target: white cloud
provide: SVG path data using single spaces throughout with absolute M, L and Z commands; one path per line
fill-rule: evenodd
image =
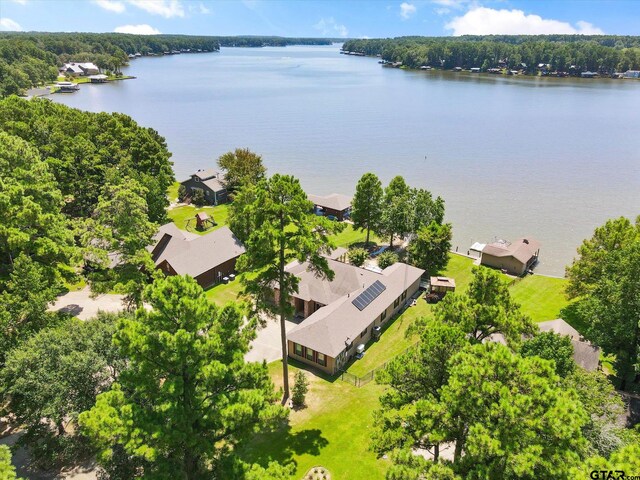
M 210 9 L 205 5 L 201 2 L 197 3 L 199 4 L 189 4 L 188 9 L 189 13 L 197 13 L 205 15 L 211 13 L 211 9 Z
M 116 13 L 121 13 L 125 11 L 125 6 L 122 2 L 118 1 L 110 0 L 94 0 L 94 3 L 105 10 L 110 11 Z
M 405 2 L 403 2 L 400 6 L 400 16 L 404 19 L 408 19 L 413 15 L 415 14 L 417 9 L 415 5 Z
M 13 20 L 9 18 L 3 17 L 4 18 L 0 18 L 0 31 L 22 31 L 22 27 L 16 22 Z
M 566 22 L 550 19 L 544 19 L 537 15 L 531 14 L 527 15 L 521 10 L 514 9 L 510 10 L 503 9 L 499 10 L 483 7 L 477 7 L 471 9 L 463 15 L 456 17 L 450 22 L 445 25 L 446 29 L 452 30 L 454 36 L 463 35 L 514 34 L 526 34 L 532 35 L 539 34 L 604 34 L 602 30 L 587 22 L 581 21 L 577 22 L 575 27 Z
M 128 0 L 130 4 L 135 6 L 151 14 L 162 16 L 166 18 L 179 17 L 185 17 L 185 12 L 182 3 L 178 0 Z
M 26 5 L 27 4 L 27 0 L 10 0 L 14 3 L 15 3 L 22 5 Z
M 347 37 L 348 33 L 348 30 L 345 25 L 338 24 L 333 17 L 321 18 L 319 22 L 313 27 L 324 35 L 334 35 L 336 34 L 341 37 Z
M 114 29 L 114 32 L 119 33 L 123 33 L 143 35 L 153 35 L 160 34 L 160 31 L 147 24 L 140 24 L 136 25 L 127 25 L 119 26 Z

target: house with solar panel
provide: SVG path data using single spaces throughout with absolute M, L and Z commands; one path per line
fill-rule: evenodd
M 354 355 L 363 348 L 376 332 L 410 301 L 413 295 L 418 291 L 424 270 L 399 262 L 392 265 L 378 273 L 344 263 L 340 260 L 335 251 L 328 260 L 329 267 L 336 273 L 332 281 L 318 277 L 309 267 L 308 263 L 293 262 L 287 266 L 287 270 L 299 278 L 298 292 L 292 300 L 297 314 L 304 319 L 287 334 L 289 357 L 312 366 L 332 375 L 340 371 Z

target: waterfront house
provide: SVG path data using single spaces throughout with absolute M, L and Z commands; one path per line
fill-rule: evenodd
M 599 75 L 597 74 L 599 73 L 588 71 L 584 72 L 582 72 L 581 75 L 582 78 L 594 78 Z
M 640 78 L 640 71 L 636 70 L 628 70 L 623 74 L 623 78 L 628 79 L 636 79 Z
M 236 259 L 245 252 L 244 246 L 231 231 L 228 227 L 222 227 L 208 234 L 202 236 L 180 230 L 172 222 L 162 226 L 154 238 L 154 243 L 148 249 L 157 268 L 161 270 L 167 275 L 190 275 L 204 288 L 220 282 L 231 274 L 235 274 Z
M 521 238 L 512 243 L 504 240 L 498 240 L 492 243 L 485 245 L 482 251 L 480 261 L 481 265 L 487 266 L 500 269 L 510 274 L 519 276 L 524 274 L 538 262 L 540 243 L 536 240 L 529 237 L 527 238 Z
M 600 349 L 583 338 L 578 331 L 561 318 L 542 322 L 537 324 L 540 330 L 544 332 L 548 330 L 557 334 L 570 337 L 574 349 L 573 358 L 576 363 L 587 371 L 593 371 L 597 369 L 599 365 L 600 353 Z
M 197 190 L 202 190 L 206 203 L 212 205 L 219 205 L 227 202 L 228 196 L 226 188 L 224 184 L 224 175 L 214 169 L 207 169 L 205 170 L 199 170 L 190 176 L 190 178 L 180 183 L 186 188 L 186 195 L 192 198 Z
M 330 267 L 335 271 L 335 278 L 331 281 L 317 277 L 306 263 L 294 262 L 287 268 L 300 279 L 298 293 L 293 300 L 297 310 L 301 309 L 305 319 L 287 334 L 288 356 L 333 375 L 340 371 L 361 347 L 378 334 L 382 326 L 404 307 L 418 290 L 423 270 L 398 262 L 377 273 L 329 259 Z
M 473 73 L 480 73 L 480 68 L 478 67 L 472 67 L 474 68 L 470 68 L 470 72 Z
M 309 194 L 308 199 L 313 202 L 316 213 L 326 216 L 332 216 L 341 221 L 349 217 L 351 212 L 351 197 L 344 195 L 335 193 L 325 196 L 321 196 Z
M 79 76 L 83 75 L 83 71 L 78 64 L 74 63 L 67 63 L 60 69 L 60 73 L 63 75 L 74 76 Z
M 59 70 L 62 75 L 78 76 L 83 76 L 96 75 L 100 73 L 100 69 L 94 64 L 90 62 L 86 62 L 80 63 L 73 62 L 67 63 Z

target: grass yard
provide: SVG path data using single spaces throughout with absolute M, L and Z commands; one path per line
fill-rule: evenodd
M 374 453 L 368 450 L 373 422 L 373 412 L 379 408 L 378 399 L 384 388 L 372 382 L 360 389 L 339 380 L 332 382 L 307 373 L 310 383 L 307 395 L 307 407 L 297 411 L 291 411 L 289 425 L 283 426 L 280 430 L 259 435 L 238 453 L 244 460 L 265 465 L 270 461 L 285 463 L 293 461 L 296 465 L 296 471 L 292 479 L 299 480 L 311 468 L 318 465 L 328 468 L 334 479 L 362 480 L 383 479 L 389 462 L 376 458 Z M 278 361 L 270 364 L 269 368 L 277 388 L 282 385 L 282 364 Z M 291 385 L 298 366 L 290 363 L 289 373 Z
M 248 275 L 246 274 L 239 274 L 234 281 L 226 284 L 219 284 L 210 288 L 205 291 L 205 294 L 208 300 L 220 306 L 224 305 L 229 302 L 238 302 L 238 296 L 242 289 L 241 279 L 243 275 Z
M 568 306 L 570 303 L 565 296 L 564 292 L 567 283 L 566 279 L 547 277 L 539 275 L 529 275 L 513 284 L 510 288 L 510 292 L 514 300 L 520 304 L 523 312 L 530 316 L 536 322 L 555 319 L 561 317 L 561 310 Z
M 229 209 L 228 204 L 224 204 L 213 207 L 208 206 L 200 208 L 191 205 L 181 206 L 168 210 L 167 214 L 171 220 L 175 223 L 178 228 L 202 235 L 206 234 L 217 229 L 227 224 Z M 217 225 L 204 231 L 198 231 L 195 227 L 195 214 L 201 212 L 205 212 L 214 219 Z M 189 222 L 189 226 L 187 229 L 187 222 Z
M 167 190 L 167 196 L 170 202 L 176 202 L 178 198 L 178 191 L 180 186 L 180 182 L 175 181 Z
M 359 229 L 355 229 L 352 224 L 348 223 L 344 223 L 345 227 L 343 231 L 331 237 L 338 247 L 343 247 L 348 248 L 353 244 L 360 243 L 364 243 L 366 239 L 366 231 L 360 231 Z M 371 231 L 370 238 L 370 242 L 377 242 L 378 240 L 375 234 Z

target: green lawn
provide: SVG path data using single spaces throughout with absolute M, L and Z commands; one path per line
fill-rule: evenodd
M 348 223 L 344 223 L 345 227 L 343 231 L 331 237 L 338 247 L 343 247 L 347 248 L 353 244 L 360 243 L 364 243 L 366 239 L 366 231 L 360 231 L 359 229 L 355 229 L 352 224 Z M 376 242 L 379 240 L 372 231 L 370 237 L 370 242 Z
M 177 201 L 179 186 L 180 188 L 180 182 L 175 181 L 168 189 L 167 192 L 167 196 L 170 202 L 174 202 Z
M 520 304 L 523 312 L 531 317 L 536 322 L 555 319 L 561 317 L 561 310 L 571 304 L 566 298 L 564 293 L 567 282 L 566 279 L 548 277 L 537 275 L 530 275 L 510 286 L 510 292 L 514 300 Z
M 235 280 L 227 284 L 219 284 L 210 288 L 205 291 L 206 296 L 208 300 L 220 306 L 224 305 L 229 302 L 237 302 L 239 293 L 242 289 L 241 278 L 240 274 Z
M 191 205 L 177 207 L 169 210 L 167 213 L 170 219 L 175 223 L 178 228 L 202 235 L 210 232 L 227 224 L 229 208 L 227 204 L 212 207 L 211 206 L 199 208 Z M 214 219 L 217 225 L 204 231 L 197 231 L 195 227 L 195 214 L 201 212 L 205 212 Z M 189 222 L 189 226 L 187 229 L 187 222 Z
M 373 421 L 373 412 L 379 408 L 378 399 L 384 388 L 372 382 L 361 389 L 338 380 L 332 382 L 307 373 L 310 383 L 310 388 L 307 397 L 307 407 L 297 411 L 291 411 L 289 424 L 277 431 L 259 435 L 247 446 L 238 452 L 244 460 L 267 465 L 269 461 L 276 461 L 281 463 L 296 462 L 296 471 L 292 479 L 299 480 L 310 468 L 320 465 L 327 468 L 335 479 L 361 480 L 382 479 L 388 464 L 387 460 L 377 459 L 374 453 L 369 451 L 370 437 Z M 281 361 L 268 365 L 277 388 L 282 385 Z M 293 385 L 293 377 L 298 368 L 290 363 L 290 381 Z

